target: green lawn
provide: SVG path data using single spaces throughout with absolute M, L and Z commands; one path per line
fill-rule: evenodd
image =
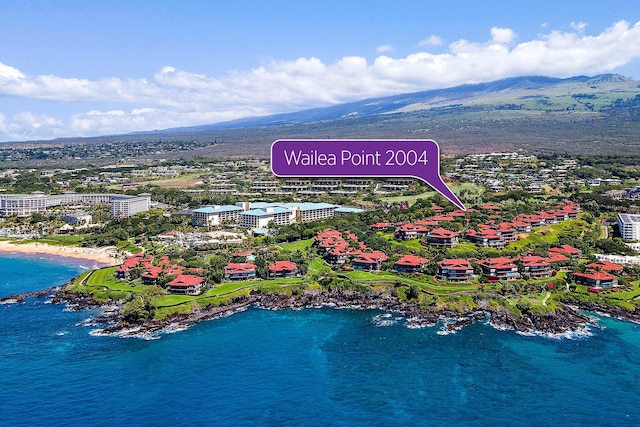
M 427 199 L 437 194 L 436 191 L 427 191 L 419 194 L 408 196 L 401 196 L 383 197 L 379 199 L 388 203 L 398 203 L 406 201 L 412 206 L 418 199 Z M 448 186 L 457 196 L 463 189 L 474 194 L 481 194 L 486 190 L 483 186 L 472 183 L 466 183 L 456 182 L 448 185 Z
M 323 272 L 327 273 L 332 271 L 331 267 L 319 256 L 313 259 L 309 264 L 307 274 L 310 276 L 319 273 Z
M 294 242 L 280 244 L 278 247 L 285 251 L 294 251 L 298 250 L 302 252 L 313 244 L 314 240 L 313 237 L 309 239 L 296 241 Z
M 393 245 L 397 246 L 400 250 L 404 248 L 405 249 L 415 250 L 420 249 L 424 249 L 424 247 L 421 243 L 421 239 L 415 239 L 396 241 L 393 233 L 384 233 L 380 235 L 386 240 Z

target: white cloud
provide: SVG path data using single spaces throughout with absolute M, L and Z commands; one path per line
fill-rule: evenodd
M 515 32 L 507 28 L 491 27 L 489 40 L 482 42 L 459 40 L 450 44 L 446 52 L 434 54 L 424 50 L 397 59 L 387 54 L 382 54 L 370 62 L 362 56 L 348 56 L 328 64 L 315 57 L 301 58 L 291 61 L 273 61 L 247 71 L 238 71 L 214 77 L 166 66 L 149 79 L 123 79 L 115 77 L 99 80 L 68 78 L 50 75 L 30 76 L 13 67 L 0 63 L 0 95 L 8 102 L 13 98 L 21 98 L 30 102 L 49 101 L 83 103 L 87 105 L 86 111 L 72 116 L 56 116 L 54 109 L 49 116 L 24 113 L 10 117 L 0 116 L 0 139 L 50 138 L 65 135 L 83 136 L 157 129 L 217 122 L 243 117 L 291 111 L 375 97 L 493 80 L 521 75 L 543 75 L 563 77 L 612 71 L 640 57 L 640 23 L 632 25 L 625 21 L 620 21 L 596 35 L 583 35 L 584 24 L 574 24 L 574 32 L 550 31 L 532 40 L 515 43 Z M 442 42 L 436 35 L 421 42 L 421 46 L 431 46 Z M 119 106 L 107 108 L 107 104 Z
M 438 46 L 443 44 L 443 43 L 442 39 L 438 36 L 434 35 L 432 35 L 427 38 L 419 42 L 418 45 L 419 47 L 432 46 Z
M 508 44 L 512 42 L 515 38 L 515 34 L 512 30 L 508 28 L 504 28 L 492 27 L 491 30 L 492 42 L 498 44 Z
M 570 25 L 571 28 L 582 34 L 586 28 L 587 26 L 587 24 L 583 22 L 577 22 L 579 23 L 574 22 L 571 22 Z
M 394 50 L 392 45 L 388 44 L 387 44 L 376 47 L 376 51 L 379 53 L 388 52 L 390 52 Z

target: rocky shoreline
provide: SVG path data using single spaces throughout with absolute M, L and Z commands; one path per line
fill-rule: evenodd
M 354 291 L 309 291 L 294 297 L 283 294 L 265 294 L 258 291 L 252 292 L 248 297 L 236 298 L 226 305 L 202 308 L 187 314 L 176 314 L 161 320 L 150 320 L 133 323 L 125 321 L 121 314 L 121 302 L 99 303 L 90 296 L 69 292 L 64 286 L 0 299 L 0 304 L 24 303 L 26 298 L 35 298 L 49 297 L 49 303 L 64 304 L 73 311 L 99 307 L 100 312 L 89 324 L 100 326 L 92 334 L 125 337 L 153 337 L 186 329 L 200 322 L 232 315 L 252 307 L 271 310 L 321 308 L 378 310 L 403 317 L 405 326 L 410 328 L 433 327 L 440 323 L 442 333 L 450 333 L 475 322 L 485 322 L 498 329 L 511 330 L 524 335 L 535 335 L 555 337 L 584 333 L 588 326 L 595 326 L 594 319 L 582 313 L 586 311 L 598 313 L 624 320 L 640 323 L 640 311 L 629 312 L 620 308 L 603 306 L 593 303 L 582 303 L 578 305 L 565 305 L 552 313 L 544 314 L 532 313 L 514 314 L 503 307 L 494 308 L 484 303 L 483 308 L 465 312 L 446 310 L 424 309 L 413 303 L 399 300 L 388 292 L 365 294 Z

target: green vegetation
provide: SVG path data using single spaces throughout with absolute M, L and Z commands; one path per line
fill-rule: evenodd
M 303 251 L 310 247 L 314 241 L 313 237 L 308 239 L 293 242 L 280 244 L 278 247 L 287 252 L 296 251 Z

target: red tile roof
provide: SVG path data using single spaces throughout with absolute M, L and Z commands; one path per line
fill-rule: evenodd
M 255 273 L 256 269 L 256 265 L 249 263 L 229 263 L 224 268 L 224 272 L 229 274 L 248 273 Z
M 204 283 L 205 282 L 205 278 L 199 276 L 191 275 L 180 275 L 168 283 L 168 286 L 173 287 L 189 287 Z
M 464 259 L 445 259 L 437 263 L 442 269 L 455 270 L 468 270 L 472 268 L 470 262 Z
M 516 268 L 516 266 L 511 259 L 504 257 L 499 257 L 497 258 L 492 258 L 483 260 L 478 262 L 478 264 L 484 266 L 488 268 Z
M 549 249 L 549 252 L 561 253 L 565 254 L 574 255 L 579 255 L 583 252 L 581 250 L 565 244 L 559 247 L 554 247 Z
M 396 260 L 395 265 L 414 267 L 422 266 L 427 263 L 428 263 L 428 259 L 422 258 L 418 256 L 412 255 L 405 255 L 397 261 Z
M 586 267 L 591 268 L 596 270 L 613 271 L 618 272 L 623 270 L 623 266 L 609 261 L 607 260 L 602 260 L 587 265 Z
M 442 238 L 453 238 L 458 237 L 459 233 L 444 229 L 444 228 L 440 227 L 440 228 L 433 229 L 428 235 L 429 237 Z
M 373 224 L 369 227 L 376 229 L 387 228 L 391 225 L 389 223 L 385 222 L 381 222 L 379 223 Z
M 276 261 L 268 266 L 268 270 L 276 272 L 289 271 L 293 271 L 298 269 L 296 264 L 290 261 Z
M 429 230 L 425 227 L 420 225 L 416 225 L 410 223 L 406 224 L 405 224 L 400 227 L 399 226 L 399 231 L 406 232 L 426 232 Z
M 594 280 L 606 281 L 610 281 L 615 279 L 617 277 L 613 275 L 603 271 L 590 271 L 584 273 L 578 272 L 574 273 L 574 276 L 578 277 L 582 277 Z

